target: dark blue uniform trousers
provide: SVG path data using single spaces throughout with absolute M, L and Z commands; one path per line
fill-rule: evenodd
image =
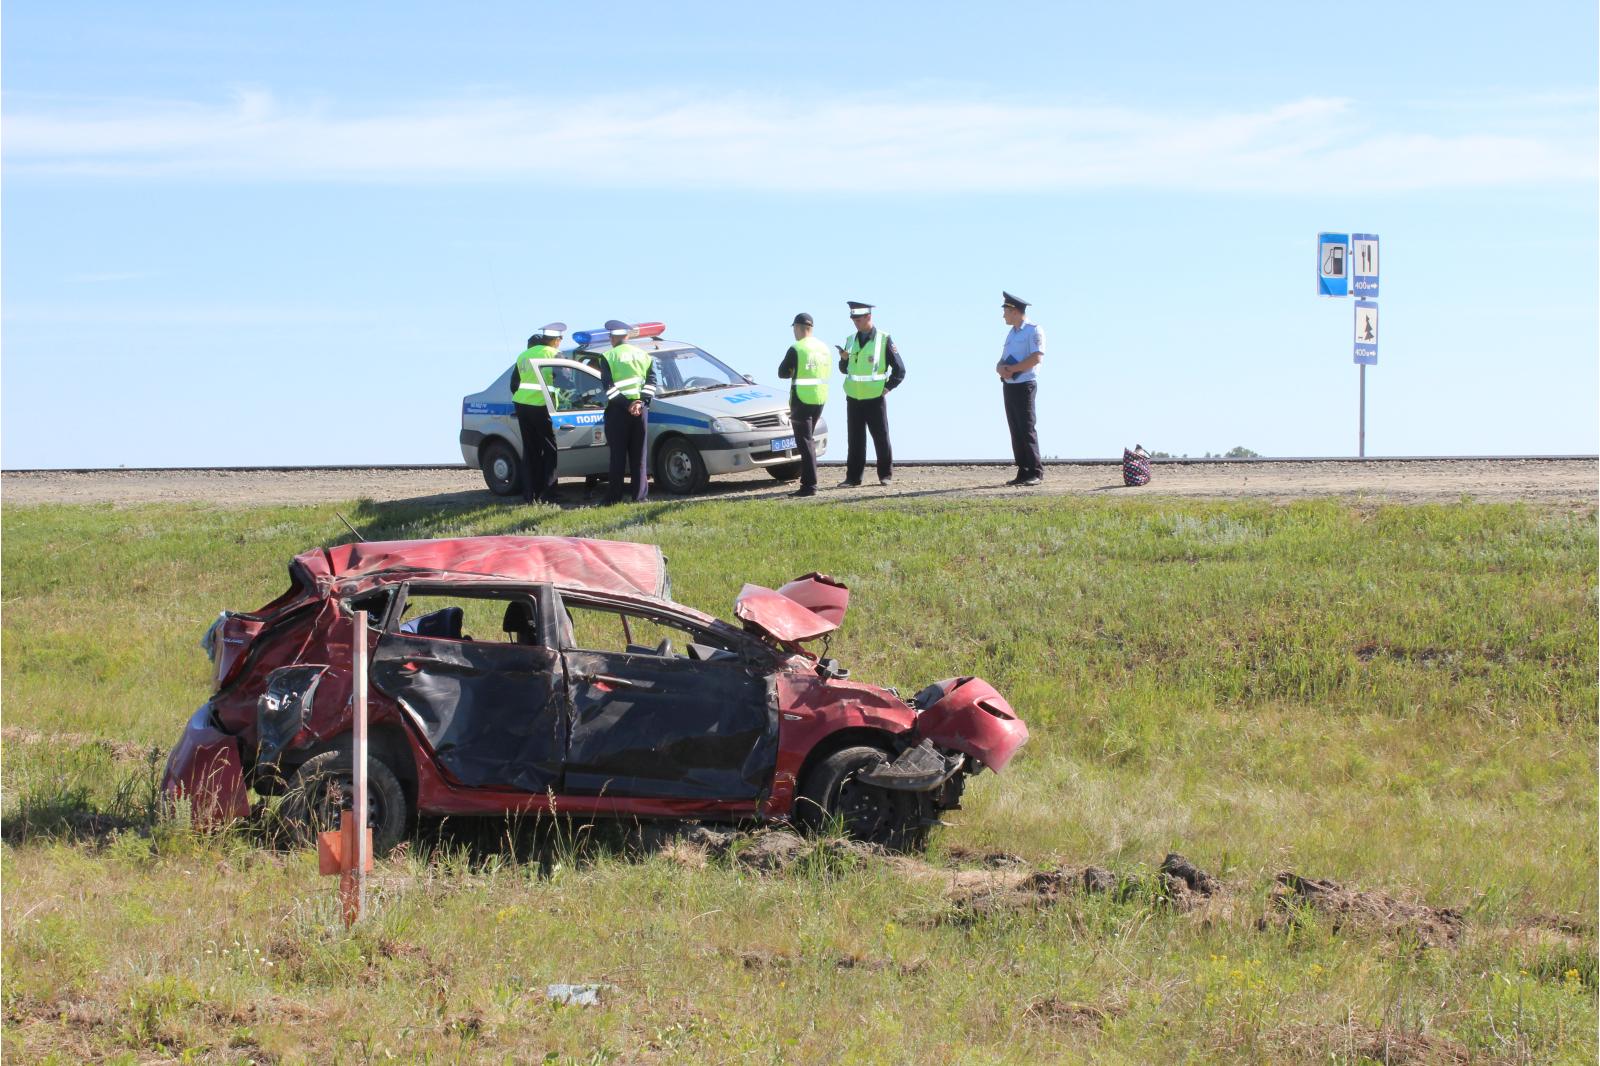
M 1036 382 L 1011 383 L 1006 381 L 1003 385 L 1004 406 L 1019 478 L 1043 477 L 1042 461 L 1036 429 L 1035 404 Z
M 556 498 L 558 452 L 552 420 L 546 407 L 518 403 L 514 405 L 523 445 L 523 458 L 521 488 L 524 501 L 531 502 L 536 499 L 552 503 Z
M 628 408 L 632 402 L 622 396 L 610 401 L 605 410 L 604 421 L 609 448 L 609 483 L 606 502 L 619 502 L 622 498 L 622 489 L 625 470 L 631 473 L 634 500 L 644 502 L 648 495 L 647 449 L 648 427 L 648 407 L 643 408 L 639 416 L 630 415 Z
M 846 398 L 847 432 L 846 481 L 861 482 L 865 466 L 866 438 L 870 432 L 875 452 L 877 477 L 882 480 L 892 476 L 893 457 L 887 418 L 886 394 L 872 399 Z

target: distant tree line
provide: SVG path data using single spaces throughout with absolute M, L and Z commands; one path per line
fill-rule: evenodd
M 1262 458 L 1261 453 L 1242 446 L 1236 446 L 1224 453 L 1214 454 L 1208 451 L 1201 457 L 1206 459 L 1221 458 L 1235 459 L 1242 458 Z M 1179 455 L 1163 451 L 1150 451 L 1150 458 L 1157 459 L 1188 458 L 1191 457 L 1186 453 Z

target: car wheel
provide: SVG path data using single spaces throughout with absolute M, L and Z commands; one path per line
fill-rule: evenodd
M 495 440 L 483 449 L 480 456 L 480 462 L 486 485 L 492 493 L 498 496 L 511 496 L 519 490 L 521 482 L 520 458 L 509 444 L 501 440 Z
M 665 441 L 658 449 L 654 466 L 655 477 L 660 486 L 672 494 L 687 495 L 700 491 L 709 480 L 704 462 L 696 448 L 682 437 L 672 437 Z
M 338 828 L 339 816 L 345 797 L 353 792 L 353 757 L 349 751 L 335 750 L 316 755 L 300 766 L 291 777 L 279 811 L 283 822 L 305 841 L 314 840 L 317 833 Z M 410 813 L 404 791 L 393 771 L 378 757 L 370 756 L 368 766 L 368 790 L 369 817 L 373 830 L 374 855 L 387 854 L 405 835 Z
M 774 465 L 766 468 L 770 476 L 779 481 L 791 481 L 797 479 L 802 474 L 802 463 L 798 461 Z
M 802 823 L 812 828 L 826 828 L 836 822 L 850 838 L 896 850 L 916 850 L 926 845 L 932 805 L 925 795 L 861 784 L 855 775 L 889 761 L 889 756 L 877 747 L 852 746 L 828 756 L 808 772 L 797 801 L 797 813 Z

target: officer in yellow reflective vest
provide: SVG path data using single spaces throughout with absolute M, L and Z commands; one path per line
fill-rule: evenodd
M 610 451 L 609 482 L 605 504 L 620 503 L 625 469 L 631 472 L 634 500 L 644 502 L 648 494 L 647 450 L 648 432 L 647 410 L 656 393 L 657 383 L 654 360 L 649 353 L 627 342 L 634 330 L 629 324 L 613 319 L 605 324 L 613 346 L 602 354 L 601 375 L 606 397 L 604 423 Z
M 778 377 L 792 379 L 790 402 L 791 422 L 801 460 L 800 488 L 791 496 L 808 497 L 816 495 L 817 467 L 814 432 L 827 398 L 830 356 L 826 345 L 813 338 L 814 320 L 809 313 L 796 314 L 792 324 L 795 342 L 786 352 L 778 370 Z
M 845 375 L 845 384 L 848 443 L 845 479 L 839 487 L 859 487 L 864 472 L 866 437 L 869 431 L 873 441 L 879 484 L 891 485 L 893 463 L 886 408 L 886 393 L 897 387 L 905 378 L 905 368 L 892 338 L 874 328 L 872 315 L 873 305 L 847 300 L 855 331 L 843 347 L 838 347 L 840 369 Z
M 557 503 L 557 447 L 546 394 L 546 384 L 535 364 L 535 360 L 559 358 L 558 349 L 567 327 L 563 322 L 548 324 L 530 336 L 527 348 L 518 357 L 513 379 L 513 402 L 522 441 L 521 487 L 524 502 Z

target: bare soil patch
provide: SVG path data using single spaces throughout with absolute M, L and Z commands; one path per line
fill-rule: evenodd
M 1451 908 L 1437 908 L 1401 900 L 1380 892 L 1355 890 L 1333 881 L 1301 877 L 1291 872 L 1277 874 L 1277 883 L 1270 896 L 1271 903 L 1284 910 L 1306 906 L 1329 917 L 1335 933 L 1347 926 L 1363 927 L 1414 939 L 1423 946 L 1436 947 L 1455 945 L 1464 929 L 1464 917 L 1461 911 Z

